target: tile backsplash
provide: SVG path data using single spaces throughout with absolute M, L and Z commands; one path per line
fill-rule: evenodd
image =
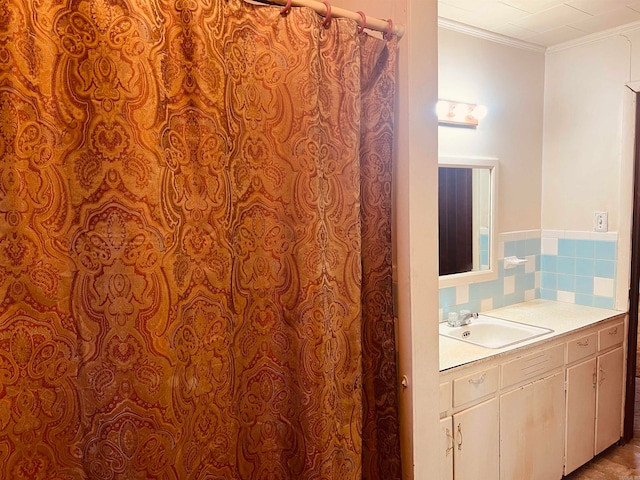
M 484 311 L 538 298 L 543 298 L 565 302 L 613 309 L 615 304 L 615 287 L 617 256 L 617 232 L 604 233 L 548 230 L 527 231 L 503 233 L 499 235 L 498 253 L 498 279 L 453 287 L 441 288 L 439 298 L 441 322 L 449 312 L 465 309 L 473 311 Z M 504 269 L 504 258 L 511 256 L 526 259 L 526 263 L 508 269 Z

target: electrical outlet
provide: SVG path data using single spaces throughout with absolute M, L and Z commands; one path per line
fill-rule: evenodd
M 594 231 L 599 232 L 608 232 L 608 212 L 595 212 L 594 221 Z

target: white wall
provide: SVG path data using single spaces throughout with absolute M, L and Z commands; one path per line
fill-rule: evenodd
M 633 175 L 634 97 L 625 85 L 640 76 L 640 31 L 591 40 L 586 43 L 560 46 L 550 49 L 547 53 L 545 88 L 543 167 L 542 229 L 593 231 L 594 211 L 607 211 L 609 219 L 609 231 L 618 232 L 618 264 L 616 278 L 616 309 L 626 310 L 628 297 Z
M 443 28 L 439 28 L 439 98 L 481 104 L 487 107 L 488 113 L 476 130 L 447 127 L 439 127 L 439 154 L 446 156 L 452 155 L 489 156 L 498 157 L 500 161 L 500 179 L 498 187 L 498 232 L 540 229 L 541 214 L 542 158 L 542 126 L 545 58 L 543 53 L 502 44 Z
M 595 211 L 609 211 L 609 230 L 617 231 L 620 224 L 620 214 L 618 192 L 620 187 L 623 95 L 626 89 L 625 83 L 629 81 L 629 48 L 626 38 L 615 37 L 588 44 L 549 53 L 547 59 L 545 94 L 543 209 L 542 225 L 545 229 L 589 231 L 593 229 L 593 215 Z

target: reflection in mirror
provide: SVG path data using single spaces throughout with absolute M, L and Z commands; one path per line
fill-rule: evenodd
M 497 170 L 497 160 L 453 157 L 440 158 L 439 171 L 439 251 L 441 286 L 443 277 L 456 277 L 495 272 L 496 259 L 493 247 L 495 243 L 495 205 L 494 198 Z

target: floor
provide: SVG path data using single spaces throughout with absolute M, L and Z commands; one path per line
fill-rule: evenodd
M 636 391 L 634 431 L 634 440 L 623 446 L 614 446 L 607 450 L 590 462 L 564 478 L 566 480 L 640 480 L 640 378 L 636 377 Z

